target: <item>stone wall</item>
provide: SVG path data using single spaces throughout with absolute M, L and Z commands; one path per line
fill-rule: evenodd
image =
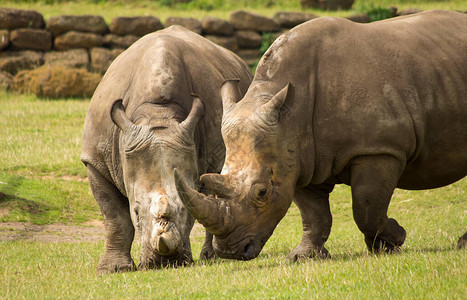
M 14 86 L 14 77 L 21 71 L 35 69 L 43 65 L 51 67 L 57 66 L 75 69 L 85 69 L 90 72 L 103 74 L 114 59 L 118 55 L 143 35 L 156 31 L 175 24 L 179 24 L 236 53 L 250 65 L 255 63 L 259 59 L 263 33 L 272 33 L 277 36 L 289 29 L 304 22 L 317 17 L 311 13 L 279 12 L 270 18 L 244 11 L 235 11 L 231 13 L 229 21 L 211 17 L 207 17 L 201 20 L 190 18 L 170 17 L 165 20 L 164 26 L 158 17 L 154 16 L 124 17 L 115 17 L 108 25 L 101 16 L 89 15 L 67 15 L 55 16 L 46 21 L 38 11 L 0 8 L 0 88 Z M 358 22 L 369 22 L 368 16 L 361 15 L 348 18 Z M 21 78 L 27 77 L 22 74 Z

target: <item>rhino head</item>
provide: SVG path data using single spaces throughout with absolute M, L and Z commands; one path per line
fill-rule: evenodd
M 190 187 L 195 187 L 195 182 L 198 178 L 197 151 L 194 140 L 194 132 L 197 124 L 204 114 L 204 106 L 199 98 L 195 96 L 192 108 L 186 119 L 180 122 L 166 114 L 164 118 L 151 120 L 142 124 L 134 123 L 127 116 L 121 100 L 116 101 L 113 105 L 111 112 L 111 118 L 121 131 L 120 146 L 120 152 L 125 188 L 130 208 L 130 212 L 133 224 L 141 239 L 140 262 L 138 268 L 142 269 L 158 267 L 168 265 L 183 265 L 192 262 L 192 258 L 189 237 L 194 221 L 193 217 L 188 213 L 178 196 L 173 179 L 173 169 L 177 167 L 187 180 Z
M 297 177 L 295 166 L 299 165 L 299 159 L 288 151 L 289 145 L 281 140 L 282 130 L 280 117 L 281 109 L 287 98 L 293 97 L 293 87 L 289 84 L 275 95 L 267 95 L 263 93 L 254 93 L 257 97 L 247 93 L 243 99 L 236 103 L 240 96 L 235 81 L 226 81 L 221 88 L 223 107 L 222 133 L 226 148 L 226 159 L 221 174 L 205 174 L 199 179 L 207 188 L 213 191 L 214 195 L 207 196 L 190 188 L 181 172 L 174 172 L 176 186 L 181 199 L 190 213 L 214 235 L 213 242 L 214 251 L 221 257 L 243 260 L 253 259 L 258 255 L 279 222 L 285 215 L 292 202 L 294 193 L 294 183 Z

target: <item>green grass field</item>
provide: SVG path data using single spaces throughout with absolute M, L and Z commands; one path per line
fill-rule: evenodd
M 407 239 L 400 253 L 391 255 L 375 255 L 367 253 L 363 238 L 352 218 L 350 188 L 339 185 L 331 195 L 333 226 L 327 246 L 333 258 L 326 260 L 310 260 L 299 263 L 286 262 L 285 257 L 301 240 L 301 223 L 298 209 L 293 205 L 257 259 L 246 262 L 219 260 L 207 262 L 196 260 L 192 267 L 106 275 L 98 275 L 96 268 L 104 247 L 104 242 L 60 243 L 60 235 L 53 244 L 20 240 L 0 242 L 0 299 L 71 299 L 96 298 L 100 299 L 139 298 L 208 298 L 341 299 L 390 299 L 464 299 L 467 294 L 467 251 L 455 249 L 457 240 L 467 229 L 467 178 L 441 189 L 422 191 L 396 190 L 388 213 L 407 229 Z M 0 222 L 30 222 L 38 225 L 61 223 L 77 225 L 101 218 L 98 208 L 89 190 L 85 169 L 79 160 L 82 128 L 90 99 L 69 99 L 45 100 L 30 96 L 0 91 Z M 47 18 L 62 14 L 96 14 L 104 16 L 108 23 L 114 16 L 154 14 L 163 20 L 173 15 L 202 17 L 206 15 L 227 19 L 231 9 L 244 8 L 270 17 L 278 10 L 299 10 L 298 1 L 268 1 L 274 5 L 264 7 L 267 0 L 245 1 L 231 1 L 216 10 L 186 9 L 186 6 L 164 7 L 153 1 L 92 1 L 68 2 L 52 5 L 34 1 L 24 2 L 6 0 L 0 6 L 37 9 Z M 416 7 L 424 9 L 437 8 L 467 10 L 465 1 L 380 0 L 371 2 L 376 6 L 386 7 L 392 5 L 402 8 Z M 369 2 L 357 0 L 352 12 L 330 12 L 312 11 L 319 15 L 346 16 L 364 9 Z M 192 246 L 195 259 L 199 256 L 204 237 L 198 234 L 192 236 Z M 137 264 L 139 253 L 139 244 L 135 241 L 132 254 Z M 13 229 L 3 226 L 0 230 L 7 234 Z M 217 0 L 203 0 L 209 5 Z
M 82 128 L 89 100 L 39 100 L 34 96 L 12 94 L 1 92 L 0 97 L 0 165 L 0 192 L 6 195 L 0 203 L 0 208 L 3 212 L 0 216 L 0 221 L 28 221 L 36 224 L 57 223 L 80 223 L 100 217 L 97 206 L 90 193 L 88 185 L 85 181 L 86 171 L 79 159 L 80 151 Z
M 285 256 L 301 239 L 301 227 L 298 209 L 294 205 L 282 221 L 258 258 L 248 262 L 221 260 L 213 262 L 197 262 L 191 267 L 99 276 L 96 271 L 97 263 L 103 252 L 103 242 L 59 243 L 45 243 L 16 240 L 0 242 L 0 299 L 97 298 L 127 298 L 131 297 L 160 298 L 353 298 L 371 297 L 382 298 L 462 299 L 467 291 L 466 250 L 455 250 L 456 241 L 467 228 L 467 178 L 456 183 L 441 189 L 416 192 L 397 190 L 390 207 L 390 216 L 395 217 L 407 229 L 408 237 L 401 253 L 393 255 L 374 255 L 367 253 L 361 234 L 352 220 L 350 190 L 345 186 L 338 186 L 331 196 L 334 225 L 327 246 L 333 257 L 329 260 L 314 260 L 293 264 L 285 261 Z M 0 92 L 0 190 L 5 196 L 0 201 L 1 221 L 29 221 L 37 224 L 58 223 L 78 224 L 101 217 L 90 192 L 85 177 L 85 169 L 79 161 L 81 131 L 89 100 L 41 100 L 31 96 Z M 194 256 L 198 257 L 204 238 L 199 235 L 192 238 Z M 139 245 L 134 243 L 133 258 L 138 261 Z

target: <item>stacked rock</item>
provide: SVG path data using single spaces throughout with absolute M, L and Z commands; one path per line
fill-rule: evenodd
M 0 8 L 0 88 L 12 87 L 14 81 L 13 77 L 22 71 L 34 69 L 46 65 L 44 78 L 60 78 L 60 76 L 73 79 L 91 72 L 103 74 L 115 58 L 142 36 L 164 28 L 159 18 L 153 16 L 115 17 L 108 26 L 102 16 L 92 15 L 84 15 L 80 16 L 68 15 L 55 16 L 45 22 L 43 16 L 36 11 L 5 8 Z M 194 18 L 168 17 L 165 21 L 165 28 L 174 25 L 181 25 L 205 37 L 215 43 L 237 53 L 242 58 L 251 66 L 256 63 L 267 46 L 284 31 L 317 17 L 311 13 L 295 12 L 278 12 L 271 18 L 240 10 L 231 13 L 229 21 L 211 17 L 205 17 L 201 21 Z M 354 22 L 370 22 L 368 15 L 363 14 L 349 17 Z M 399 14 L 408 14 L 418 12 L 420 10 L 407 10 Z M 80 69 L 80 71 L 73 70 L 71 76 L 64 75 L 68 69 Z M 24 79 L 33 77 L 21 75 L 21 86 L 25 86 Z M 61 68 L 55 72 L 62 75 L 52 76 L 56 66 Z M 322 4 L 330 1 L 318 1 Z M 394 8 L 394 16 L 398 9 Z
M 44 56 L 42 51 L 47 51 L 51 49 L 52 45 L 52 36 L 50 32 L 44 29 L 45 23 L 42 15 L 36 11 L 30 10 L 19 10 L 15 9 L 1 8 L 0 11 L 0 86 L 8 88 L 12 85 L 13 76 L 23 69 L 34 69 L 44 63 Z

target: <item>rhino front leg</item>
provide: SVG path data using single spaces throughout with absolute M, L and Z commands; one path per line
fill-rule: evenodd
M 203 260 L 213 259 L 217 257 L 213 249 L 212 243 L 213 237 L 213 235 L 207 231 L 206 232 L 205 241 L 202 248 L 200 255 L 200 259 Z
M 87 171 L 91 189 L 94 196 L 99 206 L 104 219 L 106 241 L 105 252 L 98 265 L 98 271 L 102 273 L 113 272 L 132 271 L 137 269 L 130 255 L 131 246 L 134 238 L 134 230 L 129 211 L 129 205 L 127 199 L 120 193 L 118 189 L 100 174 L 95 168 L 88 164 Z
M 352 201 L 354 219 L 361 232 L 364 234 L 366 243 L 369 250 L 373 252 L 379 252 L 382 247 L 387 252 L 391 252 L 398 249 L 404 243 L 406 235 L 404 228 L 400 226 L 396 220 L 387 217 L 388 206 L 393 193 L 403 169 L 403 167 L 395 158 L 388 156 L 363 156 L 355 159 L 352 164 L 351 169 L 351 179 Z
M 302 242 L 289 254 L 287 258 L 292 261 L 297 261 L 304 258 L 311 258 L 316 257 L 325 258 L 329 257 L 329 252 L 324 246 L 330 234 L 332 223 L 332 217 L 329 202 L 329 194 L 333 189 L 335 185 L 320 184 L 322 185 L 311 185 L 307 187 L 296 190 L 294 203 L 295 202 L 299 209 L 301 214 L 303 230 Z

